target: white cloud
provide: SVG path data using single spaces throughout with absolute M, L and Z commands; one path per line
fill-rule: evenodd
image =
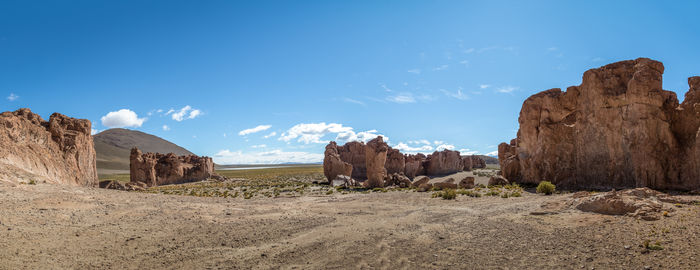
M 463 52 L 468 54 L 473 52 L 476 50 L 473 48 L 469 48 L 463 51 Z
M 498 89 L 496 91 L 500 93 L 511 93 L 519 88 L 517 87 L 510 86 L 506 86 Z
M 263 137 L 267 139 L 268 138 L 276 136 L 278 134 L 274 131 L 264 136 Z
M 166 125 L 163 125 L 162 128 L 164 131 L 169 131 L 170 129 L 170 127 Z
M 434 71 L 439 71 L 447 69 L 450 66 L 446 65 L 443 65 L 433 68 Z
M 117 111 L 111 112 L 101 118 L 102 125 L 110 128 L 133 127 L 140 127 L 147 118 L 138 118 L 136 113 L 128 109 L 122 109 Z
M 441 141 L 437 140 L 433 142 L 434 144 L 439 145 L 444 143 L 444 141 Z
M 172 119 L 179 122 L 188 119 L 193 119 L 201 115 L 201 111 L 197 109 L 193 109 L 191 106 L 187 105 L 178 111 L 171 109 L 165 114 L 167 115 L 171 114 Z
M 165 110 L 161 109 L 156 110 L 157 113 L 161 113 Z
M 466 66 L 470 65 L 469 64 L 469 61 L 467 60 L 463 60 L 458 63 L 465 65 Z
M 496 150 L 497 151 L 493 151 L 485 154 L 488 156 L 492 156 L 497 157 L 498 155 L 498 151 Z
M 19 97 L 19 96 L 13 93 L 9 93 L 11 94 L 7 97 L 7 100 L 12 101 L 14 101 L 18 99 Z
M 407 72 L 415 74 L 420 74 L 421 72 L 421 70 L 419 69 L 411 69 L 407 71 Z
M 253 128 L 243 130 L 238 133 L 240 136 L 244 136 L 250 134 L 255 133 L 269 129 L 272 126 L 270 125 L 259 125 Z
M 485 89 L 491 87 L 491 85 L 487 84 L 481 84 L 480 86 L 479 84 L 480 89 Z
M 389 141 L 389 138 L 381 134 L 377 134 L 377 130 L 372 130 L 355 133 L 354 131 L 350 130 L 350 131 L 339 133 L 336 137 L 336 141 L 346 142 L 355 141 L 367 142 L 379 136 L 382 136 L 384 141 L 387 142 Z
M 268 146 L 265 144 L 261 144 L 259 145 L 253 145 L 250 147 L 255 148 L 265 148 Z
M 322 162 L 324 155 L 320 153 L 296 152 L 287 152 L 280 150 L 274 150 L 265 152 L 247 153 L 240 151 L 221 150 L 216 154 L 214 156 L 214 162 L 221 164 L 278 164 L 290 162 L 299 163 L 311 163 Z
M 100 130 L 95 129 L 91 128 L 91 135 L 94 135 L 100 132 Z
M 415 103 L 416 101 L 412 94 L 410 93 L 400 93 L 400 94 L 393 96 L 388 96 L 386 99 L 391 102 L 403 104 L 404 103 Z
M 459 151 L 461 155 L 473 155 L 478 154 L 478 151 L 474 151 L 469 149 L 459 149 L 461 150 L 457 150 Z
M 462 92 L 462 88 L 460 86 L 455 93 L 442 89 L 441 90 L 445 95 L 461 100 L 465 100 L 469 99 L 469 96 L 468 96 Z
M 367 106 L 366 105 L 364 102 L 357 100 L 349 98 L 343 98 L 343 101 L 350 103 L 358 104 L 363 106 Z
M 456 147 L 453 145 L 446 144 L 442 144 L 436 147 L 436 149 L 437 151 L 441 151 L 446 149 L 448 150 L 452 150 Z
M 393 90 L 389 88 L 384 84 L 380 84 L 381 87 L 387 92 L 393 92 Z
M 400 143 L 392 147 L 399 150 L 403 152 L 413 152 L 411 153 L 420 152 L 428 152 L 433 150 L 433 147 L 429 145 L 425 145 L 418 147 L 413 147 L 406 144 L 402 142 L 400 142 Z
M 430 145 L 431 143 L 430 141 L 423 139 L 421 140 L 417 140 L 409 141 L 409 144 L 423 144 Z
M 329 134 L 336 134 L 335 140 L 344 142 L 353 141 L 367 141 L 377 137 L 378 136 L 383 136 L 385 141 L 390 140 L 382 134 L 377 134 L 376 130 L 363 131 L 358 133 L 354 132 L 352 127 L 343 126 L 342 124 L 334 123 L 327 124 L 324 122 L 319 123 L 306 123 L 298 124 L 281 134 L 278 140 L 289 142 L 293 140 L 307 144 L 312 143 L 328 143 L 330 139 L 322 139 Z

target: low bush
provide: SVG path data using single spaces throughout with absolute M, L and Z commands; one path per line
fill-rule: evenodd
M 556 187 L 555 185 L 548 181 L 544 181 L 540 182 L 536 189 L 537 194 L 538 193 L 542 193 L 546 195 L 550 195 L 555 192 Z

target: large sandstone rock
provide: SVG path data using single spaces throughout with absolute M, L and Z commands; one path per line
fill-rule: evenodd
M 202 157 L 194 155 L 178 156 L 172 153 L 167 154 L 153 153 L 143 153 L 136 148 L 132 148 L 130 158 L 130 176 L 131 182 L 143 182 L 150 186 L 154 186 L 170 184 L 174 184 L 204 180 L 214 175 L 213 162 L 210 157 Z
M 429 177 L 425 176 L 419 176 L 415 178 L 411 185 L 413 187 L 420 187 L 421 185 L 429 183 L 430 179 Z
M 91 134 L 91 122 L 88 120 L 71 118 L 58 113 L 51 114 L 49 121 L 45 121 L 38 115 L 33 113 L 28 109 L 20 109 L 14 112 L 3 112 L 0 116 L 0 182 L 16 183 L 33 181 L 67 185 L 96 186 L 98 182 L 96 166 L 96 155 Z
M 659 189 L 693 190 L 700 186 L 700 77 L 693 77 L 688 80 L 690 88 L 680 105 L 674 92 L 662 90 L 663 65 L 659 62 L 644 58 L 619 62 L 585 72 L 581 86 L 569 87 L 566 92 L 556 89 L 548 90 L 529 97 L 524 103 L 519 116 L 520 127 L 516 140 L 510 144 L 499 144 L 499 159 L 503 176 L 512 181 L 531 183 L 547 180 L 559 186 L 571 188 L 610 188 L 647 187 Z
M 413 179 L 417 176 L 425 174 L 425 169 L 423 165 L 426 159 L 425 155 L 419 153 L 414 155 L 405 155 L 405 170 L 404 174 L 408 177 Z
M 464 156 L 463 155 L 462 160 L 463 171 L 470 171 L 473 169 L 472 158 L 471 156 Z
M 389 147 L 386 160 L 385 167 L 388 174 L 401 173 L 405 173 L 405 167 L 406 163 L 405 161 L 405 157 L 398 149 L 394 149 Z
M 480 157 L 473 155 L 471 156 L 470 156 L 473 170 L 474 169 L 477 168 L 486 168 L 486 165 L 485 160 Z
M 330 183 L 339 175 L 350 176 L 353 170 L 353 166 L 346 162 L 342 161 L 338 152 L 337 145 L 335 142 L 331 142 L 326 147 L 324 158 L 323 166 L 324 170 L 324 174 L 329 182 Z
M 459 151 L 445 150 L 439 152 L 437 151 L 427 157 L 426 175 L 445 175 L 455 173 L 463 170 L 463 165 L 461 157 Z
M 338 154 L 340 155 L 341 160 L 350 164 L 353 168 L 352 173 L 350 176 L 354 179 L 363 180 L 367 179 L 367 174 L 365 154 L 365 147 L 364 143 L 353 141 L 354 142 L 349 142 L 342 146 L 337 147 Z
M 365 152 L 367 176 L 367 182 L 365 186 L 371 188 L 380 187 L 384 187 L 384 180 L 387 174 L 387 171 L 385 167 L 386 160 L 389 147 L 383 140 L 382 136 L 378 136 L 378 137 L 368 142 L 365 146 Z

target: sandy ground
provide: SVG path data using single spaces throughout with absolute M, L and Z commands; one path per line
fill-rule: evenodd
M 534 269 L 698 269 L 700 262 L 700 206 L 690 205 L 679 208 L 669 217 L 654 221 L 641 221 L 630 217 L 593 214 L 572 210 L 550 215 L 532 215 L 544 204 L 558 203 L 569 198 L 571 194 L 544 196 L 527 192 L 518 198 L 460 196 L 455 200 L 432 199 L 429 193 L 405 192 L 333 194 L 326 196 L 286 198 L 215 198 L 154 194 L 40 184 L 36 185 L 0 186 L 0 269 L 28 269 L 63 268 L 86 269 L 103 268 L 122 269 L 179 268 L 192 269 Z M 647 239 L 661 242 L 664 250 L 650 251 L 639 246 Z

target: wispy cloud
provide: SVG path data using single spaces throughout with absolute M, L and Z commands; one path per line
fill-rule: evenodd
M 516 90 L 520 88 L 518 87 L 509 86 L 505 86 L 497 89 L 496 92 L 503 93 L 511 93 Z
M 498 150 L 486 153 L 487 156 L 497 157 L 498 155 L 498 151 L 496 151 Z
M 432 69 L 435 71 L 439 71 L 447 69 L 450 66 L 445 64 L 434 68 Z
M 415 74 L 419 74 L 421 73 L 421 69 L 411 69 L 407 71 L 407 72 Z
M 485 89 L 491 87 L 491 85 L 487 84 L 481 84 L 480 86 L 479 84 L 480 89 Z
M 366 106 L 366 104 L 364 102 L 357 100 L 345 97 L 345 98 L 341 99 L 345 102 L 352 103 L 364 106 Z
M 406 103 L 415 103 L 416 99 L 414 98 L 413 94 L 409 93 L 400 93 L 400 94 L 389 96 L 385 99 L 391 102 L 403 104 Z
M 7 100 L 12 101 L 14 101 L 18 99 L 19 97 L 19 96 L 13 93 L 9 93 L 11 94 L 7 97 Z
M 162 128 L 164 131 L 169 131 L 170 129 L 170 127 L 166 125 L 163 125 Z
M 465 65 L 463 66 L 469 66 L 469 61 L 467 60 L 463 60 L 458 63 Z
M 452 150 L 456 147 L 454 145 L 446 144 L 442 144 L 436 147 L 437 152 L 438 151 L 447 150 Z
M 265 148 L 268 146 L 265 144 L 261 144 L 257 145 L 252 145 L 251 148 Z
M 245 129 L 241 131 L 238 133 L 240 136 L 244 136 L 246 135 L 255 133 L 269 129 L 272 126 L 270 125 L 259 125 L 253 128 Z
M 470 150 L 472 149 L 468 149 L 464 148 L 466 149 L 461 149 L 457 150 L 459 151 L 461 155 L 473 155 L 478 154 L 478 151 Z
M 462 88 L 460 87 L 459 87 L 456 92 L 451 92 L 443 89 L 439 90 L 442 91 L 445 95 L 461 100 L 466 100 L 470 98 L 465 94 L 462 92 Z
M 475 52 L 475 48 L 467 48 L 469 49 L 465 49 L 463 52 L 467 54 L 469 54 Z
M 264 136 L 262 137 L 266 139 L 272 137 L 273 137 L 277 135 L 277 132 L 274 131 Z

